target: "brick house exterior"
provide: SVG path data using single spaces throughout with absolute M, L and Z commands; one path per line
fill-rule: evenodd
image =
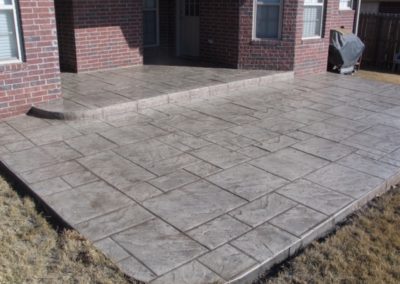
M 19 10 L 21 21 L 21 28 L 23 35 L 23 49 L 24 55 L 23 62 L 4 64 L 0 64 L 0 118 L 8 117 L 27 112 L 32 104 L 44 102 L 60 97 L 61 93 L 58 50 L 57 46 L 56 25 L 54 11 L 54 2 L 51 0 L 19 0 Z
M 143 30 L 144 23 L 143 8 L 143 0 L 14 0 L 18 5 L 18 11 L 20 20 L 23 58 L 16 63 L 0 63 L 0 118 L 26 112 L 31 105 L 61 97 L 60 71 L 83 72 L 113 68 L 140 65 L 149 57 L 162 55 L 175 56 L 179 45 L 178 11 L 177 4 L 179 0 L 158 0 L 158 45 L 149 47 L 144 47 Z M 342 27 L 352 30 L 355 10 L 339 10 L 339 0 L 324 0 L 323 32 L 321 38 L 311 39 L 302 39 L 304 0 L 282 0 L 282 9 L 279 38 L 258 40 L 253 40 L 253 28 L 254 0 L 198 0 L 199 31 L 198 48 L 198 60 L 235 68 L 248 69 L 291 70 L 300 75 L 326 71 L 330 29 Z

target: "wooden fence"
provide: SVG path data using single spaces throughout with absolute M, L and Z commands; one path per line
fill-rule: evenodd
M 362 66 L 391 70 L 393 67 L 393 60 L 394 54 L 400 52 L 400 14 L 360 14 L 359 31 L 358 35 L 365 44 L 366 46 L 362 59 Z

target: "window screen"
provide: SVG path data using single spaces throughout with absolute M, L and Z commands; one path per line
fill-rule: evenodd
M 322 35 L 323 12 L 323 0 L 305 0 L 304 6 L 303 23 L 303 38 L 321 37 Z
M 19 32 L 16 7 L 15 2 L 11 0 L 0 0 L 0 63 L 5 61 L 20 60 L 21 56 Z
M 266 38 L 271 38 L 275 39 L 279 37 L 281 18 L 281 14 L 282 4 L 281 0 L 255 0 L 255 31 L 254 36 L 261 39 Z

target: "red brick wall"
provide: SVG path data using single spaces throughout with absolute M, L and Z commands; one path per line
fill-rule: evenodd
M 60 97 L 61 93 L 56 32 L 56 27 L 54 11 L 54 4 L 53 0 L 20 0 L 19 2 L 25 53 L 25 62 L 12 64 L 0 65 L 0 118 L 2 118 L 24 113 L 34 104 L 45 102 Z
M 325 21 L 325 26 L 323 38 L 319 39 L 302 40 L 303 14 L 303 5 L 299 5 L 298 10 L 296 37 L 295 60 L 294 70 L 296 75 L 301 75 L 325 72 L 327 69 L 329 42 L 330 30 L 333 29 L 343 27 L 351 31 L 353 27 L 354 17 L 354 10 L 339 10 L 339 0 L 326 0 Z
M 238 63 L 238 31 L 239 27 L 238 10 L 239 0 L 200 0 L 200 54 L 201 60 L 236 67 Z
M 316 40 L 302 40 L 303 0 L 285 0 L 283 8 L 283 26 L 280 40 L 252 40 L 253 0 L 202 0 L 200 4 L 200 60 L 249 69 L 294 70 L 298 74 L 321 72 L 326 70 L 329 41 L 329 30 L 338 27 L 352 28 L 354 16 L 354 11 L 339 11 L 339 0 L 326 0 L 325 29 L 324 38 Z M 73 13 L 59 16 L 67 22 L 59 32 L 64 33 L 60 37 L 61 49 L 61 66 L 78 71 L 86 71 L 133 65 L 142 64 L 142 0 L 56 0 L 60 3 L 67 3 L 73 1 Z M 156 49 L 158 54 L 161 51 L 173 55 L 175 51 L 175 1 L 160 0 L 160 48 Z M 73 30 L 68 21 L 73 18 Z M 68 5 L 60 5 L 64 11 Z
M 240 22 L 239 47 L 239 67 L 247 69 L 260 69 L 283 70 L 293 70 L 293 65 L 295 36 L 296 12 L 300 0 L 284 0 L 283 15 L 283 24 L 282 28 L 281 39 L 277 40 L 261 40 L 257 41 L 252 39 L 253 5 L 253 0 L 240 0 L 239 16 Z
M 239 54 L 238 67 L 248 69 L 294 70 L 296 74 L 300 74 L 318 73 L 326 71 L 329 43 L 329 34 L 331 29 L 342 27 L 352 30 L 354 19 L 354 11 L 339 11 L 339 0 L 326 0 L 325 29 L 324 38 L 315 40 L 302 40 L 303 18 L 303 0 L 284 0 L 282 33 L 280 40 L 262 40 L 256 41 L 252 39 L 253 4 L 253 0 L 240 0 L 239 15 Z
M 104 69 L 142 64 L 142 0 L 70 0 L 72 3 L 72 15 L 67 14 L 66 18 L 72 17 L 73 21 L 73 32 L 70 28 L 58 30 L 60 34 L 59 38 L 70 38 L 70 34 L 73 34 L 75 49 L 75 62 L 67 62 L 63 61 L 63 66 L 68 66 L 78 72 Z M 61 58 L 67 58 L 67 60 L 74 60 L 71 50 L 68 46 L 64 47 L 65 41 L 62 46 L 61 51 L 67 50 L 68 56 Z M 65 10 L 69 8 L 62 5 L 64 0 L 55 0 L 59 2 L 58 8 Z M 64 26 L 61 22 L 59 25 Z M 60 10 L 57 14 L 61 14 Z

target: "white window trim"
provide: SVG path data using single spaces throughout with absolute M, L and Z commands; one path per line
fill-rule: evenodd
M 143 41 L 143 47 L 156 47 L 160 45 L 160 36 L 159 19 L 159 0 L 156 0 L 156 8 L 144 8 L 143 6 L 143 12 L 148 11 L 156 11 L 156 43 L 154 44 L 149 45 L 145 45 Z
M 322 3 L 307 4 L 304 0 L 304 7 L 310 7 L 321 6 L 322 8 L 321 19 L 320 34 L 319 36 L 315 36 L 303 37 L 302 35 L 302 40 L 309 40 L 316 39 L 320 39 L 322 38 L 324 22 L 324 12 L 325 6 L 324 8 L 325 2 L 325 0 L 323 0 Z M 303 30 L 304 28 L 304 13 L 303 15 Z
M 260 1 L 256 0 L 253 0 L 253 11 L 252 32 L 252 39 L 253 41 L 274 40 L 279 40 L 281 39 L 281 35 L 283 18 L 283 0 L 280 0 L 279 4 L 276 3 L 272 4 L 261 3 L 263 2 L 257 3 Z M 276 37 L 260 38 L 256 36 L 257 18 L 257 7 L 258 5 L 267 6 L 280 6 L 279 15 L 278 32 L 278 36 Z
M 16 0 L 10 0 L 12 1 L 12 3 L 8 5 L 0 4 L 0 10 L 12 10 L 13 12 L 14 20 L 14 24 L 16 36 L 17 45 L 18 57 L 17 59 L 1 60 L 0 61 L 0 65 L 10 64 L 15 63 L 21 63 L 23 60 L 22 56 L 21 37 L 20 20 L 19 22 L 18 5 L 17 6 L 15 1 L 18 1 Z
M 341 7 L 341 1 L 339 1 L 339 10 L 344 11 L 353 10 L 353 0 L 350 0 L 351 4 L 350 7 Z

